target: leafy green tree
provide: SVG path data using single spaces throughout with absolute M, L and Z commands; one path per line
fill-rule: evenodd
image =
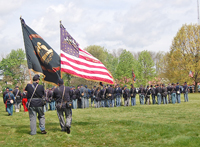
M 197 85 L 200 81 L 200 33 L 199 35 L 200 30 L 200 26 L 196 24 L 194 25 L 183 25 L 179 31 L 178 31 L 176 36 L 174 37 L 170 51 L 170 52 L 167 53 L 163 59 L 163 62 L 165 65 L 162 70 L 161 76 L 162 74 L 163 78 L 167 78 L 170 82 L 178 82 L 182 84 L 186 81 L 191 84 L 195 83 L 196 93 L 197 91 Z M 193 76 L 189 77 L 189 72 L 191 71 L 193 72 Z
M 116 76 L 116 70 L 118 63 L 118 58 L 113 56 L 111 53 L 108 53 L 107 56 L 106 62 L 107 60 L 106 65 L 107 69 L 109 70 L 114 78 L 115 80 Z
M 131 53 L 125 49 L 124 49 L 119 57 L 119 61 L 118 65 L 116 69 L 116 81 L 117 79 L 118 83 L 123 84 L 128 84 L 132 83 L 132 70 L 133 68 L 135 73 L 137 76 L 136 72 L 137 73 L 135 69 L 136 65 L 136 61 Z
M 137 70 L 138 68 L 137 82 L 138 86 L 139 84 L 146 85 L 148 82 L 149 81 L 155 78 L 155 69 L 154 65 L 155 66 L 154 62 L 151 57 L 150 53 L 147 51 L 142 51 L 139 56 L 138 59 L 138 63 Z
M 28 77 L 28 70 L 25 59 L 25 53 L 22 49 L 18 49 L 16 50 L 12 50 L 11 53 L 6 56 L 6 58 L 3 58 L 1 62 L 0 63 L 0 68 L 2 77 L 3 75 L 3 80 L 5 83 L 10 82 L 12 82 L 15 86 L 18 82 L 19 85 L 23 85 L 23 84 Z

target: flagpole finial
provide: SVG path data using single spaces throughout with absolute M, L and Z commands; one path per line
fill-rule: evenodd
M 60 19 L 60 25 L 62 23 Z
M 20 19 L 22 19 L 22 15 L 20 15 Z

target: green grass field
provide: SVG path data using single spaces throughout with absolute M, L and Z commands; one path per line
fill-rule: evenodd
M 56 111 L 49 111 L 45 113 L 46 121 L 46 131 L 49 132 L 45 135 L 40 134 L 39 126 L 37 132 L 38 134 L 33 136 L 29 135 L 30 131 L 28 113 L 21 112 L 17 113 L 14 112 L 13 116 L 8 116 L 2 101 L 0 103 L 0 146 L 49 146 L 47 147 L 56 146 L 107 146 L 134 146 L 141 147 L 145 146 L 150 147 L 160 146 L 163 147 L 167 146 L 174 147 L 185 147 L 183 146 L 192 147 L 200 147 L 200 94 L 189 94 L 189 102 L 185 103 L 183 99 L 183 95 L 181 95 L 181 104 L 155 105 L 139 105 L 138 96 L 137 97 L 137 104 L 136 106 L 108 108 L 93 108 L 72 110 L 73 115 L 71 133 L 71 135 L 61 131 Z

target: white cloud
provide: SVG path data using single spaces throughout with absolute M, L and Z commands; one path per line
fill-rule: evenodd
M 9 53 L 11 49 L 24 48 L 23 38 L 19 18 L 21 14 L 28 25 L 46 40 L 49 45 L 59 53 L 60 43 L 60 38 L 59 21 L 62 20 L 62 24 L 66 27 L 67 31 L 75 38 L 82 48 L 84 48 L 90 45 L 100 45 L 110 50 L 114 49 L 123 48 L 133 51 L 149 50 L 154 51 L 168 51 L 170 47 L 173 38 L 183 23 L 197 23 L 197 10 L 196 1 L 186 0 L 170 0 L 166 1 L 162 0 L 143 0 L 139 1 L 127 0 L 100 0 L 102 1 L 94 0 L 66 0 L 50 1 L 46 0 L 42 1 L 36 0 L 35 2 L 22 0 L 17 1 L 11 0 L 4 1 L 0 0 L 0 29 L 0 50 Z

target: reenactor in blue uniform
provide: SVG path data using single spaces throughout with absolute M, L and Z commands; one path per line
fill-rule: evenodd
M 86 93 L 85 102 L 85 108 L 88 108 L 89 106 L 89 88 L 88 90 L 87 85 L 85 85 L 85 95 Z
M 124 106 L 129 106 L 130 97 L 130 93 L 129 90 L 125 84 L 123 94 L 124 102 Z
M 48 104 L 52 104 L 51 105 L 51 108 L 53 104 L 50 103 L 53 102 L 51 101 L 55 102 L 52 97 L 53 97 L 53 92 L 52 88 L 49 88 L 47 95 L 46 109 L 47 112 L 48 110 Z M 54 106 L 53 105 L 53 107 L 54 107 Z M 55 109 L 54 108 L 54 110 L 55 110 Z
M 162 89 L 160 85 L 158 84 L 157 83 L 157 87 L 155 91 L 156 92 L 158 105 L 162 104 L 161 103 L 161 99 Z
M 114 96 L 114 90 L 112 85 L 109 85 L 111 86 L 107 88 L 106 92 L 107 98 L 108 96 L 108 100 L 109 104 L 108 102 L 108 107 L 110 107 L 110 103 L 113 108 L 115 103 Z
M 60 125 L 62 130 L 60 131 L 64 131 L 70 134 L 71 123 L 72 119 L 72 108 L 71 110 L 72 105 L 71 101 L 72 93 L 72 89 L 71 91 L 70 87 L 65 87 L 64 84 L 63 79 L 59 79 L 58 81 L 58 85 L 59 87 L 55 89 L 53 93 L 53 97 L 56 101 L 57 114 L 59 119 Z M 64 119 L 64 115 L 65 113 L 65 117 Z M 69 104 L 70 102 L 70 106 Z
M 83 109 L 86 108 L 85 102 L 86 96 L 86 91 L 84 86 L 82 84 L 80 90 L 81 98 L 80 96 L 81 102 L 81 106 Z
M 96 87 L 95 85 L 92 90 L 91 88 L 91 107 L 93 107 L 93 102 L 95 106 L 96 102 L 95 95 Z
M 149 104 L 148 105 L 150 104 L 150 100 L 151 90 L 149 87 L 148 85 L 145 91 L 145 104 Z
M 80 86 L 78 84 L 76 91 L 75 90 L 77 102 L 78 104 L 78 108 L 81 108 L 81 97 L 80 90 Z
M 187 82 L 185 82 L 183 88 L 183 90 L 185 102 L 188 102 L 188 89 Z
M 146 92 L 143 86 L 144 85 L 141 85 L 138 92 L 139 94 L 139 98 L 141 106 L 142 105 L 144 105 L 145 94 Z
M 13 104 L 15 103 L 15 99 L 13 93 L 12 94 L 12 89 L 9 89 L 9 91 L 5 96 L 4 98 L 6 102 L 8 115 L 9 117 L 11 115 L 12 117 L 13 111 Z
M 53 98 L 53 92 L 55 88 L 56 87 L 52 87 L 52 91 L 51 89 L 52 93 L 52 98 L 50 102 L 50 110 L 56 110 L 56 103 L 54 99 Z
M 111 102 L 106 92 L 105 94 L 105 100 L 104 104 L 105 102 L 105 107 L 110 107 Z M 109 87 L 109 85 L 107 83 L 106 90 L 107 92 L 107 90 Z
M 96 108 L 99 108 L 101 104 L 101 90 L 99 86 L 95 92 L 96 104 Z
M 166 88 L 164 84 L 162 84 L 162 92 L 163 104 L 168 104 L 167 96 L 168 92 L 167 91 L 167 86 Z
M 177 103 L 181 103 L 181 97 L 180 97 L 182 90 L 179 84 L 179 82 L 177 82 L 176 91 L 177 96 L 176 94 Z
M 101 107 L 105 107 L 105 103 L 106 95 L 106 86 L 104 84 L 103 89 L 102 88 L 100 92 L 101 96 Z
M 116 99 L 116 107 L 122 106 L 121 105 L 121 97 L 122 91 L 120 87 L 119 88 L 119 84 L 117 84 L 115 89 L 114 92 Z
M 132 85 L 134 84 L 131 84 L 130 93 L 131 101 L 131 105 L 134 106 L 136 105 L 136 93 L 137 95 L 136 88 Z
M 171 98 L 172 96 L 172 104 L 175 104 L 176 102 L 176 88 L 174 83 L 172 83 Z
M 172 87 L 170 82 L 167 87 L 168 95 L 168 102 L 171 103 L 171 93 Z
M 156 104 L 155 95 L 156 94 L 155 91 L 155 87 L 154 89 L 153 85 L 151 85 L 151 90 L 152 102 L 154 104 Z
M 21 107 L 22 98 L 21 91 L 20 91 L 18 86 L 16 86 L 14 92 L 13 90 L 13 94 L 15 97 L 15 102 L 16 100 L 15 107 L 15 112 L 19 112 L 19 111 Z
M 36 127 L 36 118 L 40 119 L 39 120 L 39 127 L 41 131 L 42 134 L 46 134 L 47 132 L 45 130 L 45 116 L 43 108 L 44 104 L 43 99 L 42 99 L 44 95 L 44 87 L 41 85 L 39 85 L 40 76 L 39 75 L 35 75 L 33 78 L 33 84 L 27 84 L 26 88 L 24 89 L 27 91 L 28 107 L 27 107 L 28 109 L 30 121 L 31 135 L 35 135 L 36 133 L 37 128 Z M 38 117 L 37 115 L 38 113 Z
M 77 103 L 76 90 L 74 85 L 72 88 L 72 97 L 73 109 L 77 109 Z

